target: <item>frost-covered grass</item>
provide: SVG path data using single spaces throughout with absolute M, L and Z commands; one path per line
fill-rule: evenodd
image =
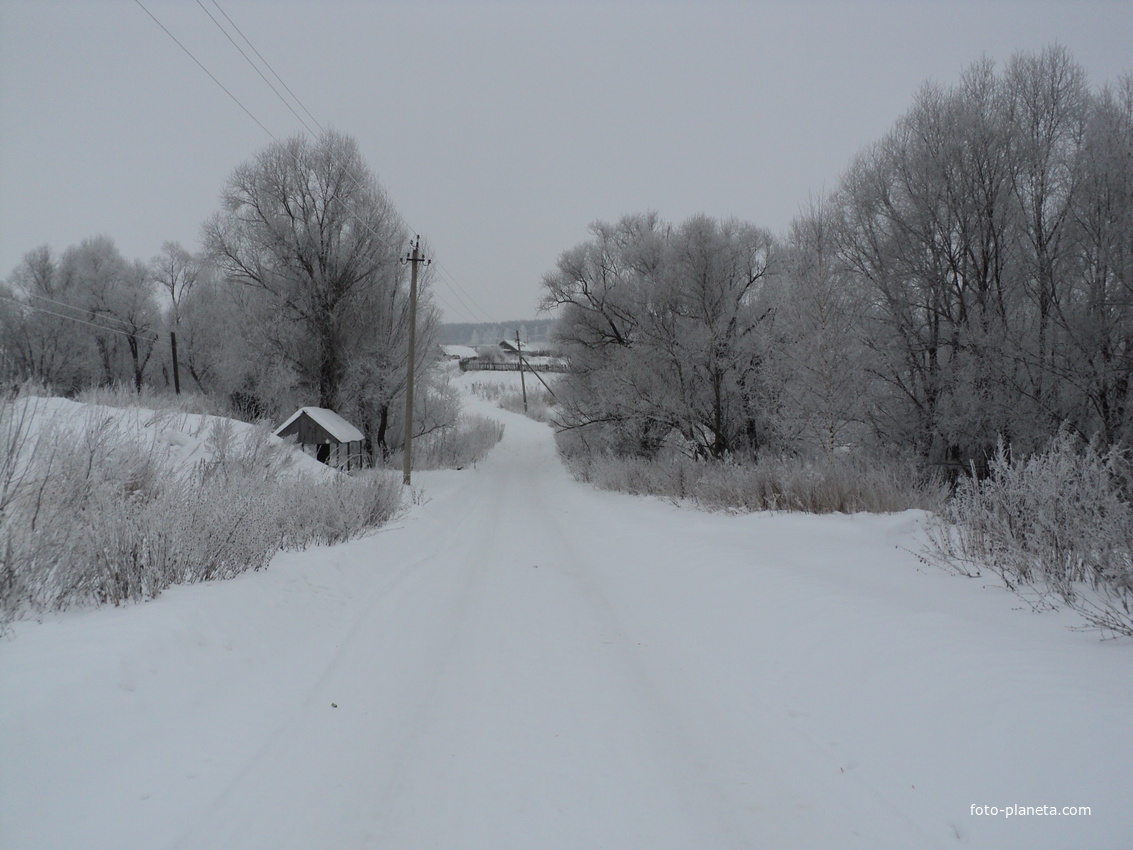
M 179 395 L 167 391 L 161 392 L 145 385 L 139 393 L 131 386 L 118 385 L 111 387 L 91 387 L 80 392 L 74 399 L 81 403 L 121 409 L 140 408 L 152 411 L 174 411 L 186 413 L 230 417 L 231 413 L 230 407 L 227 403 L 197 392 L 186 391 Z
M 896 512 L 911 509 L 934 509 L 942 503 L 946 492 L 943 485 L 917 470 L 913 464 L 854 457 L 830 457 L 818 459 L 771 457 L 747 464 L 693 460 L 677 454 L 651 459 L 622 457 L 584 450 L 564 432 L 559 441 L 560 451 L 575 478 L 607 490 L 658 497 L 694 504 L 704 509 L 749 512 L 775 510 L 814 513 Z
M 420 437 L 415 438 L 413 444 L 413 464 L 415 469 L 431 470 L 440 469 L 461 469 L 475 465 L 503 438 L 504 426 L 496 420 L 474 413 L 462 413 L 454 423 L 439 427 Z M 401 468 L 403 453 L 396 452 L 390 459 L 390 467 Z
M 1090 625 L 1116 634 L 1133 635 L 1133 462 L 1128 452 L 1076 445 L 1067 435 L 1060 435 L 1043 454 L 1013 459 L 1002 444 L 986 478 L 962 480 L 932 534 L 929 558 L 965 575 L 979 575 L 985 569 L 997 574 L 1007 586 L 1039 606 L 1066 605 L 1079 611 Z
M 519 398 L 518 373 L 455 373 L 447 380 L 447 391 L 452 393 L 451 414 L 437 419 L 426 433 L 413 439 L 413 468 L 420 470 L 463 469 L 475 466 L 500 442 L 504 434 L 504 426 L 484 401 L 496 402 L 513 394 Z M 398 450 L 389 457 L 388 465 L 392 468 L 401 469 L 404 455 Z M 477 380 L 472 378 L 482 374 L 488 377 Z M 509 385 L 512 380 L 517 384 L 514 388 Z
M 539 384 L 537 378 L 528 378 L 526 410 L 522 388 L 486 380 L 472 382 L 469 386 L 470 391 L 480 398 L 494 403 L 499 407 L 510 412 L 523 414 L 539 422 L 550 422 L 554 400 L 546 388 Z
M 79 404 L 63 400 L 25 397 L 3 403 L 0 422 L 0 625 L 26 612 L 49 611 L 76 605 L 116 603 L 153 597 L 172 584 L 231 577 L 246 570 L 263 568 L 280 549 L 346 541 L 388 520 L 400 508 L 400 487 L 395 476 L 380 471 L 350 477 L 334 473 L 306 458 L 263 428 L 216 418 Z
M 463 375 L 458 371 L 455 363 L 446 364 L 434 375 L 427 392 L 427 402 L 421 405 L 414 419 L 416 435 L 413 440 L 413 468 L 418 470 L 463 469 L 476 466 L 503 437 L 504 427 L 497 419 L 467 409 L 465 403 L 469 400 L 465 393 Z M 402 469 L 404 456 L 400 447 L 380 463 L 391 469 Z

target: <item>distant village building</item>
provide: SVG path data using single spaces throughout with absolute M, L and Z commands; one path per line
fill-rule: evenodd
M 469 346 L 461 345 L 446 344 L 442 346 L 443 353 L 446 359 L 460 361 L 474 359 L 479 355 L 476 349 Z
M 297 411 L 274 432 L 277 437 L 295 436 L 298 444 L 307 453 L 331 467 L 345 471 L 362 468 L 364 434 L 334 411 L 317 407 L 303 407 Z
M 483 346 L 479 351 L 480 356 L 475 359 L 460 359 L 460 367 L 461 371 L 519 371 L 522 365 L 523 370 L 536 372 L 570 372 L 569 364 L 566 358 L 546 346 L 535 348 L 523 343 L 520 349 L 513 340 L 500 339 L 497 346 Z

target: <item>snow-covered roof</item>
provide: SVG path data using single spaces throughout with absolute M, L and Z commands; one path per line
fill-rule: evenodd
M 302 415 L 306 414 L 329 434 L 341 443 L 346 443 L 365 440 L 363 433 L 334 411 L 318 407 L 303 407 L 298 410 L 276 430 L 274 434 L 278 435 Z
M 462 359 L 469 358 L 474 358 L 478 356 L 477 351 L 473 348 L 463 345 L 444 345 L 442 348 L 447 357 L 458 357 Z

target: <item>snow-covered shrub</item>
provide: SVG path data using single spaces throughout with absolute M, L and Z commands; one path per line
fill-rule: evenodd
M 501 408 L 516 413 L 521 413 L 536 421 L 543 422 L 550 421 L 553 408 L 553 400 L 550 394 L 544 387 L 527 389 L 527 405 L 525 411 L 522 391 L 514 391 L 501 397 L 498 403 Z
M 230 419 L 217 419 L 211 425 L 205 443 L 207 458 L 198 465 L 199 474 L 206 477 L 216 475 L 226 478 L 235 477 L 263 481 L 273 481 L 290 470 L 298 458 L 293 443 L 275 439 L 267 426 L 255 426 L 237 431 L 236 422 Z
M 504 386 L 498 383 L 478 382 L 471 384 L 472 392 L 481 398 L 494 403 L 501 408 L 510 412 L 521 413 L 539 422 L 550 422 L 554 400 L 547 388 L 537 384 L 537 379 L 531 379 L 527 392 L 527 408 L 525 412 L 522 390 Z
M 504 426 L 496 420 L 476 414 L 461 414 L 453 424 L 441 426 L 413 440 L 413 464 L 415 469 L 458 469 L 471 466 L 478 462 L 503 438 Z M 398 468 L 402 462 L 402 455 L 399 451 L 391 459 L 391 466 Z
M 284 507 L 286 521 L 282 523 L 283 535 L 278 545 L 287 549 L 301 549 L 313 544 L 334 544 L 351 539 L 386 522 L 401 509 L 401 479 L 391 471 L 371 469 L 352 475 L 343 475 L 316 480 L 306 477 L 299 479 L 299 486 L 294 486 L 292 498 Z
M 168 476 L 141 440 L 120 431 L 112 417 L 92 413 L 80 430 L 66 429 L 51 425 L 28 433 L 21 451 L 8 462 L 18 468 L 17 479 L 9 493 L 0 528 L 4 540 L 5 610 L 12 611 L 25 604 L 50 609 L 78 599 L 115 602 L 145 594 L 153 575 L 145 556 L 146 539 L 142 519 L 165 490 Z M 5 418 L 25 414 L 33 405 L 17 402 L 5 407 Z
M 474 395 L 484 400 L 492 402 L 496 402 L 506 393 L 511 391 L 499 383 L 487 381 L 476 381 L 471 383 L 469 388 Z
M 116 385 L 111 387 L 90 387 L 78 393 L 74 400 L 88 404 L 116 408 L 140 408 L 148 410 L 168 410 L 194 414 L 205 414 L 217 416 L 230 416 L 230 405 L 224 402 L 197 392 L 187 390 L 180 394 L 156 390 L 145 385 L 140 392 L 128 385 Z M 40 394 L 49 395 L 45 392 Z
M 816 458 L 784 457 L 762 458 L 754 464 L 700 464 L 707 469 L 696 489 L 696 497 L 703 506 L 715 509 L 740 507 L 745 510 L 785 510 L 812 513 L 894 512 L 914 508 L 932 508 L 943 500 L 945 488 L 907 459 L 854 456 L 822 455 Z
M 79 604 L 115 603 L 152 597 L 171 584 L 227 578 L 249 569 L 262 569 L 281 547 L 295 548 L 350 539 L 388 520 L 400 507 L 400 486 L 395 475 L 376 471 L 355 477 L 328 472 L 296 473 L 294 449 L 271 437 L 265 428 L 239 429 L 229 420 L 212 421 L 202 459 L 186 470 L 168 446 L 123 426 L 123 418 L 92 407 L 84 421 L 65 427 L 55 423 L 31 427 L 38 399 L 5 402 L 0 414 L 0 598 L 0 625 L 27 610 L 53 610 Z
M 1068 434 L 1060 434 L 1045 452 L 1015 459 L 1001 442 L 985 479 L 962 479 L 931 537 L 930 557 L 968 575 L 978 575 L 985 567 L 1000 576 L 1006 586 L 1032 597 L 1035 593 L 1047 604 L 1063 603 L 1081 612 L 1091 625 L 1133 637 L 1133 463 L 1128 452 L 1114 448 L 1103 452 L 1091 445 L 1079 446 Z
M 604 489 L 692 502 L 703 509 L 744 511 L 781 510 L 815 513 L 872 511 L 893 512 L 914 508 L 932 509 L 944 500 L 944 486 L 916 468 L 912 461 L 851 456 L 825 456 L 815 459 L 792 457 L 769 457 L 746 463 L 723 461 L 695 460 L 675 452 L 663 452 L 651 458 L 629 457 L 589 450 L 583 441 L 569 431 L 558 434 L 560 451 L 574 477 Z

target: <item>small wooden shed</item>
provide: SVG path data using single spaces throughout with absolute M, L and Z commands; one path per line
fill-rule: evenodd
M 316 407 L 303 407 L 298 410 L 274 432 L 277 437 L 296 436 L 297 442 L 304 451 L 324 463 L 337 469 L 348 471 L 363 467 L 363 450 L 364 434 L 337 413 L 329 409 Z

